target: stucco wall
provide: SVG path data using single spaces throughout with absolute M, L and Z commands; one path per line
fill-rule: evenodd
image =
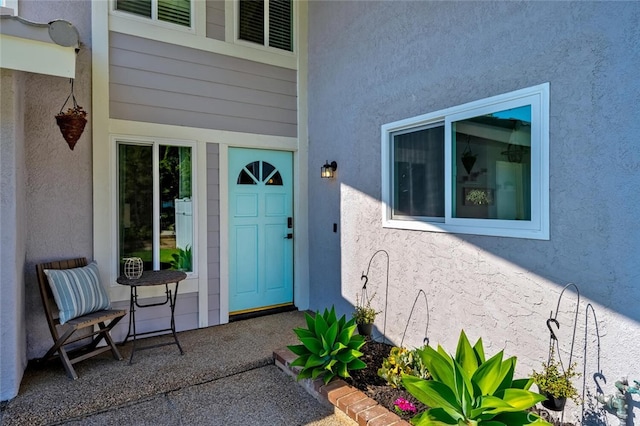
M 77 58 L 75 93 L 78 103 L 88 111 L 88 123 L 82 136 L 72 152 L 63 138 L 53 116 L 59 112 L 70 90 L 69 79 L 32 74 L 28 74 L 25 83 L 25 114 L 24 118 L 27 179 L 26 202 L 27 239 L 26 245 L 25 286 L 26 291 L 27 355 L 29 359 L 42 356 L 51 345 L 52 341 L 45 320 L 37 285 L 34 265 L 39 262 L 69 257 L 85 256 L 91 260 L 93 243 L 92 228 L 91 95 L 91 2 L 39 1 L 35 2 L 19 2 L 19 15 L 31 21 L 48 22 L 54 19 L 63 19 L 69 21 L 78 29 L 82 46 Z
M 423 298 L 418 301 L 411 321 L 407 318 L 420 288 L 429 296 L 429 340 L 453 351 L 461 328 L 474 340 L 481 336 L 493 354 L 504 347 L 507 354 L 518 355 L 518 374 L 526 375 L 546 360 L 549 334 L 545 324 L 565 283 L 576 282 L 581 294 L 574 351 L 580 372 L 586 350 L 586 386 L 593 392 L 598 359 L 592 315 L 585 334 L 585 309 L 590 302 L 596 311 L 601 347 L 600 366 L 607 381 L 604 392 L 614 393 L 613 383 L 624 376 L 640 381 L 640 308 L 640 276 L 636 270 L 640 252 L 640 229 L 638 225 L 640 170 L 637 136 L 640 132 L 637 109 L 640 99 L 639 66 L 640 2 L 309 2 L 309 157 L 317 159 L 318 168 L 325 159 L 339 163 L 336 181 L 320 179 L 316 167 L 309 169 L 311 309 L 321 309 L 335 302 L 341 313 L 350 313 L 362 283 L 360 278 L 375 250 L 384 249 L 390 253 L 390 265 L 386 335 L 398 345 L 409 321 L 405 346 L 420 346 L 428 318 Z M 381 223 L 380 125 L 534 85 L 550 82 L 550 241 L 541 241 L 383 229 Z M 576 294 L 567 291 L 560 307 L 560 342 L 564 357 L 570 349 Z M 385 257 L 379 255 L 372 264 L 368 292 L 378 291 L 374 305 L 383 310 L 386 290 Z M 564 418 L 574 420 L 581 411 L 571 406 Z M 332 222 L 340 221 L 340 236 L 330 232 Z M 381 314 L 376 324 L 382 332 L 385 317 Z M 640 417 L 637 402 L 634 416 Z M 582 379 L 576 382 L 582 392 Z
M 24 110 L 23 96 L 25 75 L 21 72 L 3 69 L 1 73 L 0 114 L 0 274 L 2 278 L 0 285 L 0 401 L 8 400 L 17 394 L 27 360 L 25 354 L 26 345 L 25 314 L 24 306 L 25 294 L 23 273 L 25 258 L 25 170 L 24 129 L 22 121 Z

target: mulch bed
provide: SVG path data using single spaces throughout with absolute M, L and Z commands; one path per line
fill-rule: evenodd
M 377 371 L 382 365 L 383 360 L 389 356 L 390 351 L 393 346 L 383 343 L 367 340 L 364 346 L 360 349 L 364 354 L 360 359 L 368 365 L 365 369 L 350 371 L 351 378 L 346 380 L 347 383 L 357 388 L 367 395 L 392 412 L 396 412 L 404 420 L 408 421 L 416 414 L 410 413 L 398 413 L 395 410 L 394 402 L 401 397 L 413 403 L 419 412 L 427 409 L 427 407 L 416 399 L 404 389 L 394 388 L 386 384 L 385 380 L 378 376 Z
M 359 389 L 369 397 L 377 401 L 380 405 L 397 414 L 404 420 L 409 421 L 415 414 L 406 412 L 404 413 L 395 411 L 394 402 L 399 398 L 403 398 L 413 403 L 416 407 L 418 413 L 429 408 L 416 399 L 404 389 L 394 388 L 386 384 L 386 381 L 378 376 L 377 371 L 381 366 L 383 361 L 389 354 L 392 347 L 391 345 L 370 340 L 367 340 L 365 344 L 361 349 L 364 354 L 360 359 L 367 364 L 366 369 L 350 371 L 351 378 L 346 380 L 347 383 Z M 560 416 L 556 414 L 551 414 L 544 410 L 535 408 L 533 411 L 537 413 L 555 426 L 574 426 L 573 423 L 562 423 L 553 419 Z

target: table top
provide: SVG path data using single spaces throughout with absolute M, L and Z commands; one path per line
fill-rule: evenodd
M 116 282 L 122 285 L 135 286 L 152 286 L 173 283 L 177 283 L 183 280 L 188 276 L 184 271 L 170 270 L 160 270 L 158 271 L 144 271 L 141 277 L 137 279 L 130 279 L 123 275 L 117 278 Z

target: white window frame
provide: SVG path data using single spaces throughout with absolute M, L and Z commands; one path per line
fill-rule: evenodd
M 117 206 L 119 199 L 118 171 L 119 167 L 118 146 L 122 144 L 129 145 L 152 146 L 153 176 L 153 250 L 152 254 L 154 269 L 158 269 L 159 265 L 160 251 L 160 203 L 157 195 L 160 190 L 159 161 L 159 145 L 186 147 L 191 148 L 192 198 L 192 205 L 196 207 L 198 202 L 197 191 L 197 172 L 196 159 L 197 151 L 196 142 L 170 139 L 135 137 L 117 137 L 113 136 L 114 143 L 116 166 L 114 176 L 115 180 L 114 184 L 115 192 L 116 212 L 120 212 Z M 198 274 L 198 213 L 197 208 L 192 208 L 192 271 L 187 272 L 188 278 L 197 278 Z M 116 213 L 115 234 L 113 238 L 116 243 L 114 249 L 115 267 L 118 271 L 120 247 L 119 237 L 121 217 Z
M 161 29 L 165 29 L 194 34 L 197 33 L 196 28 L 198 25 L 198 19 L 195 18 L 205 10 L 197 6 L 199 4 L 204 6 L 205 1 L 199 2 L 195 0 L 190 0 L 191 5 L 190 20 L 190 25 L 189 27 L 160 20 L 157 19 L 158 11 L 158 0 L 151 0 L 152 4 L 152 17 L 147 17 L 116 9 L 116 0 L 109 0 L 109 11 L 112 16 L 130 20 L 143 25 L 152 25 Z
M 239 0 L 235 0 L 225 3 L 232 8 L 231 12 L 228 7 L 225 11 L 226 20 L 225 25 L 232 33 L 231 38 L 227 32 L 227 40 L 231 39 L 236 44 L 248 47 L 262 50 L 283 55 L 296 56 L 297 46 L 296 38 L 298 21 L 297 16 L 298 1 L 292 1 L 292 19 L 293 19 L 291 31 L 292 31 L 292 51 L 271 47 L 268 45 L 269 35 L 269 0 L 265 0 L 264 24 L 265 36 L 264 44 L 260 44 L 245 40 L 239 38 L 240 25 L 239 24 L 239 17 L 240 13 Z
M 382 125 L 381 130 L 382 162 L 382 211 L 383 227 L 390 228 L 437 232 L 549 240 L 549 82 L 539 85 L 507 93 L 434 112 Z M 531 134 L 531 221 L 515 220 L 452 218 L 452 178 L 455 172 L 452 157 L 452 143 L 451 130 L 453 122 L 493 112 L 514 108 L 531 104 L 532 129 Z M 393 218 L 393 141 L 392 136 L 394 132 L 405 131 L 444 122 L 445 146 L 445 218 L 430 219 L 413 217 Z
M 18 0 L 0 0 L 0 7 L 1 7 L 6 10 L 3 10 L 3 13 L 7 12 L 6 8 L 7 9 L 11 9 L 12 11 L 12 15 L 17 17 L 18 13 Z

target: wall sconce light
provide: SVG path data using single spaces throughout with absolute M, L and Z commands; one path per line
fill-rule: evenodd
M 321 177 L 324 178 L 334 178 L 335 172 L 337 168 L 337 164 L 336 161 L 332 161 L 330 164 L 327 160 L 324 165 L 321 168 Z

